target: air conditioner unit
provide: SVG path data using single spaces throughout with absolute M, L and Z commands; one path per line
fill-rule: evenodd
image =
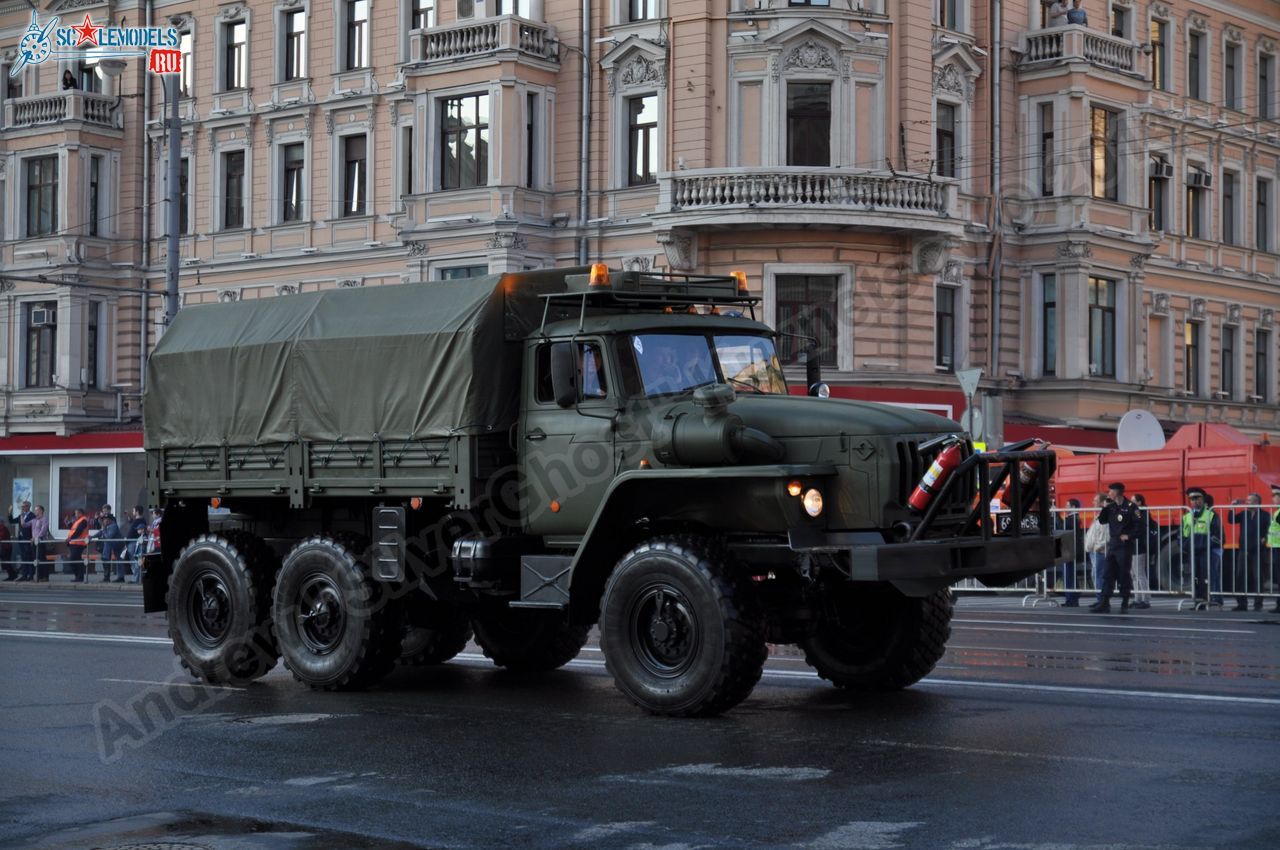
M 1174 177 L 1174 166 L 1169 162 L 1162 160 L 1156 160 L 1152 162 L 1151 172 L 1151 176 L 1156 179 L 1170 179 Z
M 1208 173 L 1199 171 L 1194 171 L 1188 174 L 1187 183 L 1189 187 L 1196 188 L 1211 189 L 1213 181 L 1212 175 Z
M 32 327 L 42 327 L 54 324 L 56 315 L 55 311 L 44 308 L 33 308 L 30 314 L 29 325 Z

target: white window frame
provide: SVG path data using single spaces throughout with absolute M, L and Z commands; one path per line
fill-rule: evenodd
M 968 106 L 964 99 L 957 96 L 945 95 L 935 95 L 932 107 L 932 129 L 931 150 L 935 159 L 933 173 L 943 179 L 953 179 L 959 182 L 961 186 L 967 185 L 967 162 L 963 152 L 967 146 Z M 954 174 L 946 178 L 940 174 L 937 147 L 938 105 L 945 105 L 953 108 L 955 117 L 954 142 Z
M 224 8 L 216 19 L 215 84 L 215 92 L 221 94 L 233 93 L 251 90 L 253 77 L 252 56 L 252 35 L 251 10 L 245 6 Z M 238 88 L 227 88 L 226 50 L 232 25 L 242 22 L 245 26 L 245 52 L 243 85 Z M 193 37 L 193 51 L 195 48 L 195 41 Z
M 1280 201 L 1280 195 L 1276 173 L 1259 169 L 1252 176 L 1252 184 L 1249 188 L 1252 208 L 1249 220 L 1252 227 L 1248 242 L 1254 249 L 1267 254 L 1280 254 L 1280 210 L 1276 209 Z M 1266 200 L 1271 236 L 1269 245 L 1265 248 L 1257 244 L 1257 226 L 1256 221 L 1258 197 L 1257 192 L 1259 179 L 1267 181 L 1267 195 Z
M 1265 101 L 1270 108 L 1269 117 L 1263 120 L 1280 121 L 1280 78 L 1280 54 L 1272 50 L 1265 50 L 1260 40 L 1254 52 L 1253 79 L 1254 89 L 1258 87 L 1261 63 L 1264 58 L 1270 60 L 1270 99 L 1266 99 L 1261 91 L 1255 91 L 1255 100 L 1253 113 L 1261 117 L 1264 111 L 1261 107 Z M 1249 107 L 1247 101 L 1244 106 Z
M 616 131 L 607 134 L 610 160 L 609 177 L 609 188 L 615 190 L 624 189 L 653 190 L 660 182 L 660 178 L 653 184 L 631 187 L 628 180 L 630 147 L 629 128 L 629 102 L 632 98 L 656 95 L 658 120 L 655 135 L 655 144 L 659 153 L 657 175 L 673 165 L 664 161 L 667 145 L 668 85 L 650 79 L 635 85 L 624 86 L 619 78 L 611 96 L 610 113 L 611 125 Z M 651 61 L 665 63 L 665 57 L 656 57 L 648 52 L 637 49 L 618 57 L 605 68 L 606 74 L 612 74 L 614 68 L 623 66 L 635 56 L 641 56 Z
M 90 205 L 91 196 L 90 179 L 93 158 L 97 157 L 101 159 L 99 175 L 98 198 L 99 203 L 98 218 L 98 232 L 95 238 L 106 239 L 115 237 L 118 231 L 116 226 L 118 193 L 116 176 L 119 172 L 119 153 L 101 150 L 85 149 L 82 158 L 82 166 L 84 170 L 82 210 L 84 211 L 84 233 L 88 235 L 92 212 Z
M 82 309 L 83 317 L 83 343 L 81 347 L 81 361 L 83 365 L 79 368 L 80 385 L 86 390 L 90 389 L 88 370 L 88 330 L 91 313 L 96 312 L 98 335 L 95 354 L 96 370 L 94 391 L 105 391 L 109 388 L 108 384 L 109 372 L 107 359 L 111 354 L 106 342 L 110 337 L 110 329 L 108 322 L 110 317 L 109 302 L 102 298 L 91 298 L 84 301 Z
M 12 349 L 17 353 L 13 360 L 19 365 L 15 383 L 17 389 L 38 391 L 59 388 L 63 386 L 60 364 L 66 342 L 64 335 L 63 326 L 67 312 L 67 299 L 56 295 L 44 294 L 21 297 L 13 301 L 17 330 L 12 341 Z M 51 385 L 48 387 L 33 385 L 28 382 L 29 363 L 27 338 L 30 327 L 28 321 L 31 305 L 53 302 L 58 321 L 54 334 L 55 356 L 51 365 Z
M 1126 30 L 1120 37 L 1130 41 L 1134 40 L 1134 27 L 1136 23 L 1137 15 L 1137 10 L 1134 3 L 1126 2 L 1117 2 L 1117 0 L 1113 0 L 1109 3 L 1107 19 L 1105 23 L 1105 32 L 1111 35 L 1111 23 L 1110 19 L 1113 11 L 1119 9 L 1125 12 L 1127 25 Z
M 948 0 L 934 0 L 932 24 L 935 29 L 940 29 L 951 32 L 969 33 L 971 16 L 968 0 L 955 0 L 956 9 L 955 24 L 953 28 L 945 26 L 940 22 L 943 4 Z
M 118 482 L 117 458 L 107 454 L 73 454 L 54 456 L 51 460 L 49 482 L 49 502 L 45 506 L 51 535 L 58 540 L 65 540 L 69 529 L 60 527 L 61 517 L 57 516 L 57 509 L 60 499 L 60 473 L 63 468 L 86 467 L 105 467 L 107 471 L 107 499 L 114 499 L 117 492 Z M 98 506 L 92 506 L 87 513 L 91 513 Z
M 38 149 L 25 152 L 17 156 L 14 161 L 17 168 L 15 183 L 18 189 L 15 206 L 13 238 L 21 240 L 54 238 L 67 228 L 69 191 L 68 190 L 68 152 L 64 149 Z M 28 235 L 27 208 L 28 186 L 26 162 L 31 159 L 44 158 L 54 156 L 57 162 L 57 188 L 54 194 L 55 221 L 53 230 L 49 234 Z
M 1063 336 L 1062 332 L 1064 315 L 1063 292 L 1064 275 L 1052 266 L 1033 272 L 1032 278 L 1034 282 L 1032 304 L 1033 313 L 1031 324 L 1033 331 L 1031 358 L 1031 374 L 1039 378 L 1054 379 L 1062 377 L 1063 369 L 1059 366 L 1063 361 Z M 1053 278 L 1055 285 L 1056 334 L 1055 339 L 1056 357 L 1052 373 L 1047 371 L 1044 356 L 1044 342 L 1046 335 L 1046 329 L 1044 323 L 1045 288 L 1046 278 Z
M 483 6 L 484 17 L 496 17 L 515 13 L 506 11 L 510 7 L 526 13 L 515 15 L 521 19 L 539 22 L 544 21 L 544 0 L 476 0 L 477 14 Z
M 554 95 L 552 91 L 539 86 L 530 86 L 516 89 L 520 102 L 521 151 L 519 181 L 521 185 L 533 191 L 546 191 L 552 187 L 553 157 L 555 134 L 552 127 L 554 120 Z M 530 95 L 534 100 L 534 156 L 533 175 L 529 174 L 528 156 L 525 149 L 527 141 L 524 129 L 527 125 Z
M 426 160 L 424 167 L 417 169 L 427 182 L 422 191 L 473 191 L 504 183 L 505 174 L 501 173 L 502 157 L 494 154 L 499 150 L 495 140 L 500 139 L 503 129 L 501 112 L 503 88 L 499 85 L 481 86 L 464 85 L 432 91 L 427 103 L 425 130 L 426 138 L 416 146 L 419 151 L 425 151 Z M 441 189 L 442 176 L 440 172 L 441 146 L 441 117 L 442 105 L 445 101 L 484 93 L 489 99 L 489 136 L 490 142 L 486 166 L 487 181 L 483 184 L 462 189 Z
M 1245 238 L 1245 228 L 1249 222 L 1246 218 L 1244 200 L 1248 191 L 1245 181 L 1245 172 L 1239 163 L 1225 163 L 1218 173 L 1215 195 L 1218 226 L 1218 241 L 1233 247 L 1243 247 L 1249 242 Z M 1233 217 L 1234 239 L 1227 241 L 1224 214 L 1226 207 L 1224 202 L 1226 183 L 1226 176 L 1229 172 L 1234 178 L 1234 200 Z
M 1211 70 L 1212 58 L 1209 52 L 1211 35 L 1210 28 L 1199 29 L 1188 24 L 1184 29 L 1183 52 L 1183 92 L 1186 98 L 1203 102 L 1212 101 L 1212 75 Z M 1190 61 L 1189 63 L 1191 39 L 1197 35 L 1201 39 L 1199 84 L 1200 90 L 1198 97 L 1191 94 Z
M 346 13 L 348 4 L 351 0 L 334 0 L 334 36 L 333 40 L 335 48 L 334 65 L 335 72 L 339 74 L 348 74 L 372 71 L 376 64 L 372 53 L 374 44 L 373 29 L 376 19 L 375 0 L 367 0 L 367 18 L 364 30 L 365 64 L 349 68 L 346 63 L 348 34 Z
M 332 219 L 337 220 L 346 218 L 354 220 L 375 215 L 373 185 L 376 179 L 374 168 L 374 137 L 372 129 L 365 121 L 342 126 L 342 133 L 336 133 L 333 137 L 333 154 L 331 172 L 333 178 Z M 364 212 L 345 216 L 345 165 L 346 139 L 362 135 L 365 139 L 365 163 Z
M 1219 354 L 1219 365 L 1217 379 L 1218 388 L 1214 395 L 1230 401 L 1241 401 L 1245 398 L 1243 393 L 1244 385 L 1244 338 L 1242 322 L 1228 322 L 1224 316 L 1219 327 L 1220 335 L 1217 350 Z M 1228 334 L 1234 335 L 1234 347 L 1232 357 L 1232 366 L 1235 385 L 1229 393 L 1222 387 L 1224 344 Z
M 238 138 L 235 142 L 215 148 L 211 165 L 213 176 L 213 198 L 214 208 L 211 220 L 214 224 L 213 230 L 219 231 L 251 229 L 253 219 L 253 162 L 252 149 L 247 142 Z M 225 184 L 224 164 L 226 155 L 237 151 L 244 152 L 245 167 L 244 186 L 242 196 L 244 221 L 239 228 L 227 228 L 224 218 L 225 206 L 224 202 Z
M 934 371 L 940 374 L 951 374 L 968 366 L 968 347 L 966 343 L 968 336 L 964 321 L 967 311 L 967 288 L 961 284 L 938 281 L 934 288 Z M 949 290 L 953 294 L 952 333 L 952 364 L 948 367 L 938 364 L 937 335 L 936 323 L 937 319 L 938 294 L 944 290 Z
M 1258 332 L 1266 332 L 1269 338 L 1269 344 L 1267 349 L 1264 353 L 1267 371 L 1267 380 L 1263 387 L 1264 392 L 1261 397 L 1257 400 L 1264 404 L 1273 404 L 1276 396 L 1275 390 L 1276 384 L 1276 342 L 1277 326 L 1265 326 L 1260 322 L 1255 322 L 1253 328 L 1250 344 L 1250 348 L 1256 358 Z M 1256 371 L 1251 371 L 1249 388 L 1251 398 L 1255 395 L 1252 391 L 1257 388 L 1257 378 Z
M 1232 40 L 1224 30 L 1220 45 L 1222 77 L 1219 95 L 1223 108 L 1239 112 L 1248 112 L 1245 88 L 1245 79 L 1244 68 L 1246 60 L 1246 54 L 1245 45 L 1239 41 Z M 1234 105 L 1227 103 L 1226 89 L 1228 80 L 1226 64 L 1227 50 L 1234 47 L 1236 54 L 1236 65 L 1234 79 L 1236 96 Z
M 668 14 L 668 0 L 651 0 L 655 8 L 653 17 L 634 21 L 629 19 L 630 11 L 630 0 L 610 0 L 611 12 L 611 19 L 615 26 L 641 26 L 654 24 L 666 18 Z
M 310 15 L 309 0 L 287 0 L 272 7 L 276 41 L 276 56 L 274 78 L 277 84 L 302 82 L 311 78 L 312 26 L 313 22 Z M 285 80 L 288 35 L 285 24 L 288 16 L 299 11 L 303 16 L 304 22 L 302 73 L 299 77 Z
M 769 263 L 764 265 L 762 273 L 764 314 L 766 323 L 775 328 L 777 323 L 776 308 L 776 278 L 781 275 L 833 275 L 837 277 L 837 372 L 853 372 L 855 367 L 853 307 L 856 273 L 856 267 L 845 264 L 799 264 Z
M 412 54 L 411 42 L 413 30 L 412 25 L 414 12 L 415 0 L 399 0 L 399 23 L 401 62 L 408 62 Z M 433 10 L 431 27 L 439 26 L 440 21 L 439 16 L 442 7 L 448 0 L 433 0 Z
M 315 207 L 313 203 L 312 147 L 311 140 L 302 132 L 292 132 L 275 137 L 271 152 L 269 172 L 269 179 L 272 189 L 267 195 L 273 199 L 271 219 L 272 225 L 292 226 L 305 224 L 312 220 Z M 303 184 L 301 208 L 296 219 L 286 221 L 284 217 L 284 208 L 285 200 L 282 194 L 283 186 L 285 147 L 300 143 L 303 147 Z M 246 210 L 246 227 L 249 220 Z M 246 178 L 248 170 L 248 162 L 246 162 Z
M 1165 25 L 1164 40 L 1164 65 L 1162 69 L 1165 88 L 1159 90 L 1153 86 L 1152 92 L 1161 92 L 1165 94 L 1172 94 L 1177 90 L 1174 75 L 1175 63 L 1173 53 L 1176 43 L 1177 24 L 1173 19 L 1159 16 L 1153 10 L 1147 17 L 1147 32 L 1143 42 L 1149 41 L 1151 26 L 1154 22 Z M 1151 59 L 1152 64 L 1156 61 L 1156 54 L 1152 50 Z
M 1186 394 L 1186 375 L 1189 365 L 1193 365 L 1196 371 L 1197 378 L 1196 385 L 1198 390 L 1186 397 L 1199 398 L 1209 398 L 1211 394 L 1207 382 L 1207 369 L 1210 325 L 1208 318 L 1194 318 L 1187 314 L 1183 320 L 1183 334 L 1179 342 L 1183 353 L 1183 373 L 1179 388 L 1180 394 Z M 1186 363 L 1186 327 L 1189 323 L 1200 326 L 1200 336 L 1196 364 L 1190 364 Z

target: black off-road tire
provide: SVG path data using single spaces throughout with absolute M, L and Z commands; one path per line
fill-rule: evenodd
M 455 657 L 465 648 L 473 633 L 470 620 L 466 614 L 455 606 L 433 603 L 407 614 L 401 642 L 400 664 L 410 666 L 421 666 L 442 664 Z
M 748 579 L 731 574 L 722 550 L 706 539 L 682 536 L 657 538 L 637 546 L 621 559 L 605 587 L 601 621 L 601 641 L 607 667 L 619 690 L 636 705 L 652 714 L 674 716 L 712 716 L 723 712 L 745 700 L 759 680 L 767 654 L 764 618 Z
M 278 661 L 279 653 L 271 621 L 271 593 L 279 561 L 262 540 L 242 530 L 203 535 L 190 542 L 177 557 L 166 598 L 168 632 L 182 665 L 196 677 L 210 684 L 245 684 L 266 674 Z
M 356 690 L 379 683 L 393 668 L 399 655 L 402 630 L 401 602 L 392 595 L 392 588 L 372 579 L 369 567 L 354 555 L 351 547 L 324 535 L 300 542 L 285 558 L 275 588 L 272 612 L 276 636 L 284 662 L 297 680 L 316 690 Z
M 475 640 L 483 652 L 495 665 L 517 672 L 539 672 L 557 669 L 577 657 L 586 642 L 590 627 L 571 624 L 562 612 L 509 608 L 504 601 L 485 606 L 472 620 Z
M 868 692 L 901 690 L 917 682 L 930 673 L 943 655 L 950 632 L 953 603 L 951 591 L 946 589 L 921 598 L 905 596 L 891 586 L 844 584 L 828 586 L 829 602 L 823 620 L 812 637 L 800 644 L 808 664 L 837 687 Z

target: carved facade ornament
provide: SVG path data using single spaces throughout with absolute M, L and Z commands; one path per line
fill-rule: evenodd
M 218 291 L 217 299 L 219 303 L 233 303 L 241 300 L 241 294 L 239 290 L 226 289 Z
M 293 295 L 299 293 L 299 286 L 295 284 L 280 284 L 275 287 L 275 295 L 280 296 Z
M 656 236 L 657 242 L 663 246 L 669 265 L 672 269 L 685 271 L 695 269 L 697 258 L 697 243 L 696 234 L 683 231 L 673 231 L 659 232 Z
M 364 286 L 364 279 L 338 279 L 337 284 L 338 288 L 359 288 Z
M 298 7 L 303 4 L 303 0 L 281 0 L 280 4 L 282 8 L 289 9 Z
M 953 260 L 947 262 L 943 270 L 942 277 L 942 281 L 949 284 L 958 285 L 962 283 L 963 279 L 963 264 L 959 261 Z
M 18 51 L 16 47 L 12 47 L 0 52 L 0 61 L 9 64 L 15 62 L 18 57 Z
M 331 112 L 326 112 L 324 117 L 326 130 L 327 134 L 331 136 L 334 134 L 335 122 L 334 114 Z
M 1195 31 L 1207 32 L 1209 28 L 1208 20 L 1203 16 L 1196 14 L 1191 14 L 1188 18 L 1188 28 Z
M 1240 29 L 1232 26 L 1227 26 L 1224 31 L 1226 38 L 1229 42 L 1242 43 L 1244 38 L 1243 33 Z
M 1265 36 L 1260 36 L 1258 40 L 1258 47 L 1259 51 L 1265 54 L 1275 54 L 1277 51 L 1277 41 Z
M 1151 8 L 1151 13 L 1153 17 L 1167 19 L 1171 16 L 1171 10 L 1168 5 L 1161 3 L 1154 3 Z
M 1170 306 L 1170 297 L 1168 293 L 1162 293 L 1158 292 L 1153 294 L 1153 302 L 1151 312 L 1155 315 L 1168 315 Z
M 193 17 L 189 14 L 183 13 L 172 15 L 168 20 L 170 26 L 180 31 L 189 31 L 193 23 Z
M 1191 301 L 1190 317 L 1197 319 L 1203 319 L 1206 315 L 1207 304 L 1205 299 L 1201 298 L 1196 298 Z
M 424 240 L 411 240 L 407 242 L 408 254 L 411 257 L 422 257 L 428 255 L 428 243 Z
M 1242 305 L 1238 304 L 1229 304 L 1227 308 L 1227 321 L 1230 323 L 1237 324 L 1241 321 L 1242 311 Z
M 623 260 L 622 266 L 625 271 L 635 271 L 647 273 L 651 270 L 652 264 L 652 258 L 645 256 L 634 256 L 628 257 Z
M 936 275 L 943 271 L 948 252 L 947 243 L 943 240 L 928 240 L 918 243 L 914 248 L 914 257 L 915 273 L 919 274 Z
M 223 21 L 235 21 L 244 17 L 247 11 L 245 6 L 241 5 L 233 5 L 220 9 L 217 14 L 216 18 Z
M 641 86 L 654 85 L 660 88 L 666 88 L 666 71 L 664 62 L 644 55 L 636 55 L 622 63 L 615 69 L 616 85 L 611 85 L 611 91 L 619 87 L 627 88 Z
M 487 241 L 487 247 L 491 249 L 523 249 L 527 247 L 527 241 L 521 234 L 513 232 L 500 232 L 494 234 Z
M 0 293 L 14 291 L 16 288 L 16 284 L 13 280 L 5 279 L 0 281 Z
M 1259 324 L 1264 327 L 1271 327 L 1274 323 L 1274 310 L 1270 309 L 1263 309 L 1260 315 Z
M 967 101 L 972 99 L 973 93 L 973 86 L 967 74 L 955 64 L 949 63 L 935 69 L 933 82 L 935 92 L 945 93 L 949 92 L 961 97 Z
M 1057 252 L 1059 257 L 1071 259 L 1087 259 L 1092 258 L 1093 254 L 1091 247 L 1087 243 L 1077 242 L 1076 243 L 1068 242 L 1059 246 Z
M 810 71 L 815 70 L 825 70 L 837 73 L 837 66 L 831 51 L 811 37 L 787 52 L 783 57 L 781 69 L 784 74 L 794 69 Z
M 1146 263 L 1151 255 L 1144 254 L 1136 254 L 1129 259 L 1131 267 L 1140 272 L 1144 269 Z
M 61 12 L 72 11 L 78 9 L 106 5 L 105 0 L 64 0 L 64 1 L 49 9 L 49 12 Z

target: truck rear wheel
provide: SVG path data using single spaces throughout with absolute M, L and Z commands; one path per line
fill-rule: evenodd
M 942 590 L 922 598 L 906 597 L 891 586 L 861 586 L 848 583 L 828 587 L 830 606 L 812 638 L 800 644 L 808 664 L 837 687 L 863 691 L 891 691 L 908 687 L 928 675 L 945 652 L 953 609 L 951 590 Z
M 270 616 L 271 590 L 277 564 L 274 554 L 259 539 L 243 532 L 231 532 L 221 535 L 202 535 L 190 543 L 180 554 L 174 567 L 166 602 L 169 635 L 183 666 L 204 682 L 240 684 L 259 678 L 275 666 L 279 656 Z
M 476 641 L 484 653 L 495 665 L 519 672 L 549 671 L 560 667 L 577 657 L 587 639 L 589 627 L 570 624 L 562 612 L 510 608 L 504 602 L 487 607 L 474 617 L 472 623 Z
M 412 666 L 421 666 L 439 664 L 449 661 L 464 649 L 473 634 L 470 621 L 464 613 L 455 607 L 436 603 L 425 606 L 422 610 L 410 612 L 402 634 L 400 664 Z
M 722 557 L 704 539 L 659 538 L 642 544 L 623 557 L 607 582 L 602 611 L 602 645 L 608 669 L 622 693 L 638 706 L 654 714 L 678 716 L 713 716 L 746 699 L 760 678 L 767 655 L 764 620 L 749 583 L 731 575 Z
M 282 656 L 295 678 L 314 689 L 337 690 L 360 689 L 377 683 L 390 672 L 400 654 L 401 612 L 400 602 L 385 594 L 386 587 L 373 580 L 367 565 L 358 560 L 349 548 L 329 537 L 314 537 L 297 544 L 284 560 L 274 594 L 273 618 Z

